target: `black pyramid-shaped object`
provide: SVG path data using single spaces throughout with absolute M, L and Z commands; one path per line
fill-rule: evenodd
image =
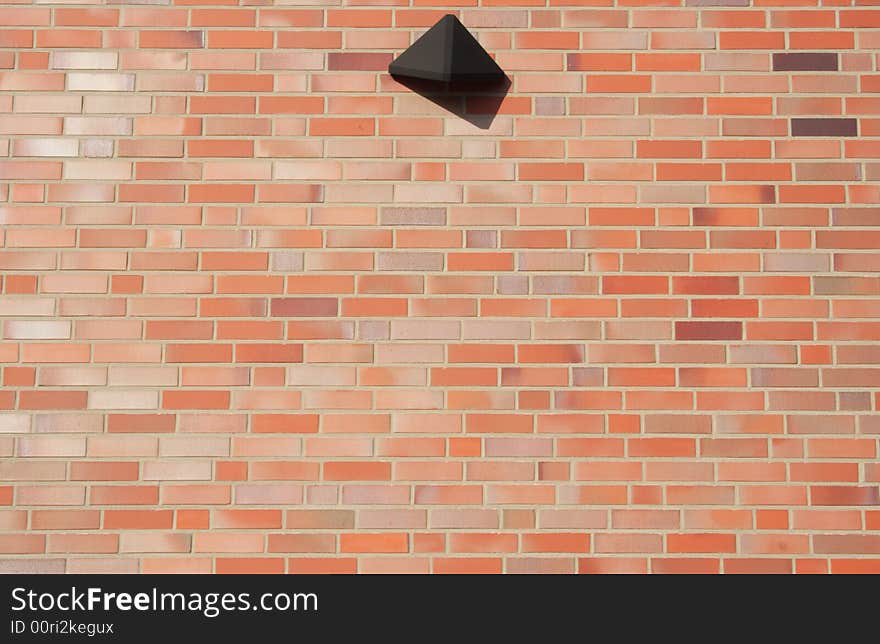
M 499 83 L 505 78 L 505 74 L 474 37 L 454 15 L 447 14 L 417 40 L 395 60 L 389 64 L 389 73 L 393 76 L 399 76 L 448 83 L 477 84 L 488 84 Z

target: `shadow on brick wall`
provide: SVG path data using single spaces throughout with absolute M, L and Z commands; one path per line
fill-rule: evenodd
M 396 81 L 410 90 L 431 101 L 447 111 L 481 129 L 489 129 L 503 102 L 511 86 L 511 80 L 505 76 L 501 81 L 488 85 L 484 83 L 479 85 L 448 83 L 403 77 L 395 77 Z

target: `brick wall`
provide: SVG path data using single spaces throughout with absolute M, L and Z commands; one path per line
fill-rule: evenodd
M 454 115 L 388 77 L 387 63 L 449 9 L 421 0 L 405 2 L 151 0 L 140 3 L 13 4 L 0 11 L 0 266 L 1 272 L 0 571 L 532 572 L 880 572 L 880 416 L 880 117 L 880 10 L 869 0 L 594 0 L 462 0 L 454 10 L 506 70 L 513 84 L 493 121 L 490 100 L 473 97 Z

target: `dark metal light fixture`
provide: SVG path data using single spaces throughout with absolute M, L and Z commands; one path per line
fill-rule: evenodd
M 494 84 L 503 82 L 506 78 L 503 71 L 461 22 L 453 14 L 447 14 L 418 39 L 396 59 L 391 62 L 388 68 L 390 75 L 457 85 Z

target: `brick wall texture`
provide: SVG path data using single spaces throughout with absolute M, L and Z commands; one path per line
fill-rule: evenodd
M 447 8 L 426 0 L 162 0 L 59 3 L 22 1 L 0 9 L 0 368 L 0 570 L 8 572 L 880 572 L 880 207 L 880 11 L 875 0 L 462 0 Z M 449 11 L 457 14 L 511 77 L 504 101 L 475 92 L 438 105 L 389 77 L 386 65 Z

